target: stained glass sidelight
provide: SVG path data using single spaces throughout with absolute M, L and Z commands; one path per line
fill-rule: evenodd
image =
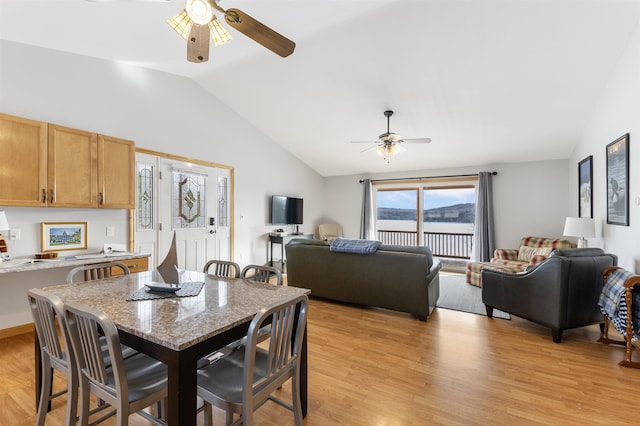
M 137 178 L 138 182 L 137 195 L 137 230 L 154 230 L 154 211 L 153 207 L 155 194 L 154 193 L 154 183 L 153 178 L 154 170 L 154 166 L 151 164 L 137 163 Z
M 228 226 L 228 177 L 219 177 L 218 182 L 218 225 L 224 227 Z

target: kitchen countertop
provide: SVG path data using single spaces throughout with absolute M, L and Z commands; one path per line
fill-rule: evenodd
M 86 254 L 64 257 L 59 257 L 55 259 L 36 259 L 28 257 L 19 257 L 8 261 L 0 262 L 0 274 L 48 269 L 66 267 L 72 267 L 89 264 L 125 260 L 148 257 L 151 255 L 140 253 L 125 253 L 105 254 L 95 253 L 93 254 Z

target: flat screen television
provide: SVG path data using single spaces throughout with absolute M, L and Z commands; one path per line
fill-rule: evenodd
M 271 224 L 278 225 L 291 225 L 293 224 L 298 225 L 303 223 L 303 199 L 299 198 L 273 195 L 271 202 Z

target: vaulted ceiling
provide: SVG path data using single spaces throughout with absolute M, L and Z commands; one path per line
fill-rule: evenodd
M 297 43 L 295 53 L 284 59 L 227 26 L 234 40 L 211 50 L 209 63 L 193 64 L 186 61 L 186 43 L 164 21 L 184 8 L 184 0 L 90 2 L 83 0 L 0 0 L 0 39 L 133 64 L 191 78 L 295 156 L 325 176 L 485 165 L 495 163 L 568 158 L 597 107 L 597 102 L 640 17 L 640 0 L 221 0 L 221 6 L 239 8 Z M 408 138 L 431 137 L 431 144 L 406 145 L 407 151 L 387 162 L 363 145 L 350 141 L 374 140 L 387 129 L 383 110 L 392 109 L 391 130 Z

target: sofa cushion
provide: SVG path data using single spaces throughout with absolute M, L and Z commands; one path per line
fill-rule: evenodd
M 520 246 L 518 253 L 518 261 L 530 261 L 536 255 L 549 256 L 553 249 L 550 247 L 540 247 Z
M 433 265 L 433 259 L 432 252 L 429 247 L 423 246 L 411 246 L 389 245 L 385 245 L 383 244 L 378 247 L 378 250 L 383 251 L 400 252 L 420 254 L 424 254 L 426 257 L 427 265 L 427 269 L 431 269 Z
M 290 240 L 287 244 L 296 245 L 306 245 L 325 246 L 329 246 L 330 242 L 322 240 L 316 239 L 299 238 L 295 238 Z
M 520 246 L 535 247 L 549 247 L 553 249 L 568 248 L 574 248 L 577 246 L 573 243 L 567 240 L 542 237 L 537 237 L 529 236 L 521 238 Z

